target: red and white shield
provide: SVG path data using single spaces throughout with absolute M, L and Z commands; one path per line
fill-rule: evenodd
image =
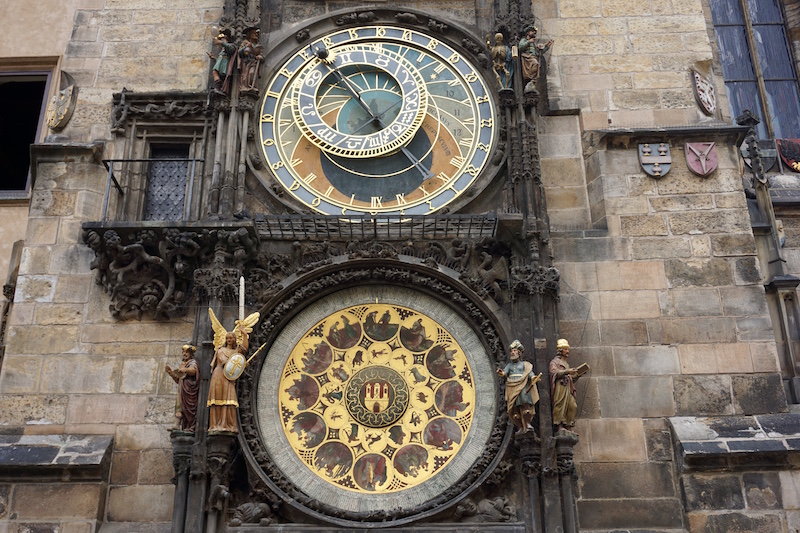
M 685 148 L 686 159 L 688 168 L 695 174 L 705 178 L 717 169 L 718 163 L 718 159 L 715 142 L 698 142 L 696 143 L 686 143 Z

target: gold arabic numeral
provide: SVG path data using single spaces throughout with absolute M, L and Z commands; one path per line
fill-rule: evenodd
M 378 196 L 378 197 L 373 196 L 372 198 L 371 196 L 371 203 L 370 207 L 374 209 L 377 208 L 382 208 L 382 196 Z
M 302 163 L 302 159 L 298 158 L 294 159 L 290 162 L 291 167 L 294 168 L 298 166 L 298 165 Z
M 465 169 L 465 173 L 469 174 L 470 176 L 475 177 L 477 174 L 479 170 L 478 168 L 471 164 Z
M 475 101 L 478 104 L 485 103 L 489 101 L 489 99 L 488 95 L 482 95 L 484 96 L 477 97 Z
M 334 191 L 334 187 L 330 185 L 324 194 L 324 196 L 330 198 L 331 193 Z
M 376 31 L 376 36 L 379 37 L 384 37 L 386 34 L 386 28 L 382 26 L 379 26 Z
M 272 164 L 271 167 L 274 170 L 278 170 L 278 169 L 283 167 L 284 165 L 285 164 L 281 161 L 277 161 L 277 162 Z
M 326 48 L 330 49 L 334 44 L 331 38 L 329 37 L 324 37 L 323 40 L 323 44 L 324 44 Z
M 460 59 L 460 55 L 459 57 L 458 53 L 454 52 L 447 60 L 452 64 L 457 64 Z
M 397 205 L 405 205 L 408 203 L 406 199 L 405 201 L 404 194 L 400 193 L 397 193 L 396 196 Z
M 491 128 L 493 125 L 493 119 L 489 118 L 491 119 L 481 119 L 480 123 L 480 127 L 482 128 L 486 127 Z
M 436 39 L 431 39 L 427 45 L 427 48 L 430 50 L 434 50 L 438 47 L 439 43 Z
M 264 122 L 273 122 L 274 120 L 274 116 L 270 114 L 263 114 L 261 117 L 261 121 Z
M 299 56 L 305 61 L 309 60 L 311 57 L 305 49 L 304 49 L 299 52 Z
M 477 146 L 478 149 L 488 153 L 489 147 L 489 145 L 484 143 L 480 143 L 480 141 Z
M 352 28 L 348 30 L 348 31 L 350 38 L 354 40 L 358 38 L 358 30 L 354 28 Z
M 465 158 L 460 156 L 455 156 L 451 159 L 450 164 L 455 167 L 459 168 L 464 164 L 465 160 Z
M 468 83 L 472 83 L 478 80 L 478 76 L 473 72 L 471 72 L 471 73 L 466 76 L 465 75 L 465 79 Z
M 302 178 L 305 183 L 310 185 L 317 177 L 313 172 L 312 172 L 303 178 Z
M 295 180 L 289 188 L 290 191 L 295 191 L 299 189 L 300 187 L 300 182 L 296 180 Z
M 290 72 L 286 67 L 284 67 L 280 69 L 279 74 L 284 76 L 288 79 L 290 79 L 293 73 L 294 72 Z
M 273 146 L 275 143 L 273 139 L 272 138 L 268 138 L 264 140 L 262 144 L 265 146 Z
M 318 207 L 321 203 L 321 198 L 317 197 L 316 197 L 312 200 L 311 205 L 313 207 Z
M 405 41 L 409 41 L 409 42 L 413 40 L 413 36 L 411 31 L 409 30 L 403 30 L 402 34 L 401 39 Z

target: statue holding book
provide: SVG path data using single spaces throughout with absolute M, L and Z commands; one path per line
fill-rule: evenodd
M 569 353 L 569 344 L 567 340 L 562 338 L 557 340 L 557 354 L 551 361 L 549 365 L 553 421 L 553 425 L 557 425 L 559 430 L 563 429 L 573 431 L 577 410 L 575 381 L 590 369 L 585 363 L 576 368 L 571 368 L 567 360 Z

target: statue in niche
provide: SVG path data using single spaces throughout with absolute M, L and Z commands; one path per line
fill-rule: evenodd
M 497 369 L 498 376 L 506 379 L 505 397 L 509 417 L 517 429 L 517 434 L 521 434 L 533 429 L 532 422 L 535 411 L 535 405 L 540 400 L 536 384 L 541 380 L 542 374 L 534 375 L 533 366 L 530 362 L 520 360 L 524 348 L 519 340 L 514 340 L 510 346 L 510 362 L 502 369 Z
M 545 43 L 539 43 L 536 38 L 538 30 L 533 24 L 524 27 L 525 35 L 520 41 L 518 47 L 522 68 L 523 85 L 533 82 L 534 89 L 539 77 L 540 59 L 542 54 L 549 50 L 554 41 L 552 39 Z
M 212 371 L 209 387 L 209 394 L 207 404 L 209 408 L 209 433 L 216 432 L 238 432 L 236 411 L 238 406 L 235 384 L 235 379 L 229 379 L 226 374 L 225 368 L 229 361 L 240 359 L 241 368 L 245 365 L 244 358 L 249 346 L 249 335 L 252 331 L 252 327 L 258 322 L 260 316 L 258 312 L 254 313 L 243 319 L 236 320 L 234 329 L 231 333 L 226 331 L 217 318 L 212 309 L 208 309 L 214 335 L 213 343 L 216 351 L 211 363 Z M 227 373 L 238 377 L 241 373 Z
M 165 365 L 165 372 L 177 383 L 179 387 L 175 413 L 176 419 L 176 428 L 185 431 L 194 432 L 197 413 L 199 386 L 197 361 L 193 358 L 197 348 L 188 344 L 182 346 L 182 358 L 181 365 L 173 370 L 169 365 Z
M 260 65 L 263 59 L 262 52 L 262 46 L 258 43 L 260 34 L 259 28 L 255 27 L 250 27 L 245 30 L 245 37 L 239 47 L 238 54 L 240 73 L 240 92 L 257 93 L 258 89 L 258 82 Z
M 557 340 L 557 355 L 551 361 L 549 366 L 553 420 L 553 425 L 557 425 L 559 430 L 563 429 L 571 432 L 574 428 L 577 409 L 575 381 L 589 370 L 589 366 L 585 363 L 576 368 L 571 368 L 567 361 L 569 353 L 569 344 L 567 340 L 562 338 Z
M 504 43 L 504 35 L 499 32 L 494 35 L 494 46 L 487 40 L 487 45 L 490 49 L 492 61 L 492 68 L 498 83 L 501 88 L 510 88 L 513 74 L 513 69 L 512 52 L 511 48 Z
M 209 57 L 215 61 L 212 71 L 213 91 L 218 94 L 225 95 L 229 94 L 230 88 L 230 79 L 233 69 L 234 62 L 237 52 L 236 46 L 232 43 L 233 39 L 230 29 L 226 29 L 219 32 L 213 42 L 221 47 L 216 56 L 208 52 Z

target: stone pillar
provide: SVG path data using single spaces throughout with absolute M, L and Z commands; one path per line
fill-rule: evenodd
M 194 434 L 190 432 L 176 430 L 171 431 L 171 438 L 173 449 L 173 465 L 175 472 L 175 476 L 173 479 L 175 486 L 175 494 L 173 506 L 172 527 L 171 529 L 172 533 L 183 533 L 186 516 L 186 508 L 188 492 L 189 472 L 191 464 L 192 448 L 194 441 Z
M 564 529 L 565 533 L 578 533 L 575 509 L 575 500 L 573 488 L 574 481 L 577 477 L 574 462 L 574 447 L 578 442 L 578 435 L 569 431 L 561 430 L 555 435 L 556 469 L 561 489 L 561 493 L 564 521 Z
M 527 506 L 530 510 L 531 515 L 530 519 L 531 529 L 533 533 L 542 533 L 542 510 L 539 486 L 541 473 L 541 440 L 533 432 L 529 432 L 515 437 L 515 442 L 519 449 L 521 470 L 528 483 L 528 499 Z
M 221 432 L 207 435 L 207 453 L 208 467 L 210 478 L 208 495 L 208 512 L 206 524 L 206 533 L 216 533 L 224 530 L 225 526 L 220 519 L 224 519 L 228 500 L 230 495 L 229 490 L 230 464 L 237 439 L 237 433 Z

